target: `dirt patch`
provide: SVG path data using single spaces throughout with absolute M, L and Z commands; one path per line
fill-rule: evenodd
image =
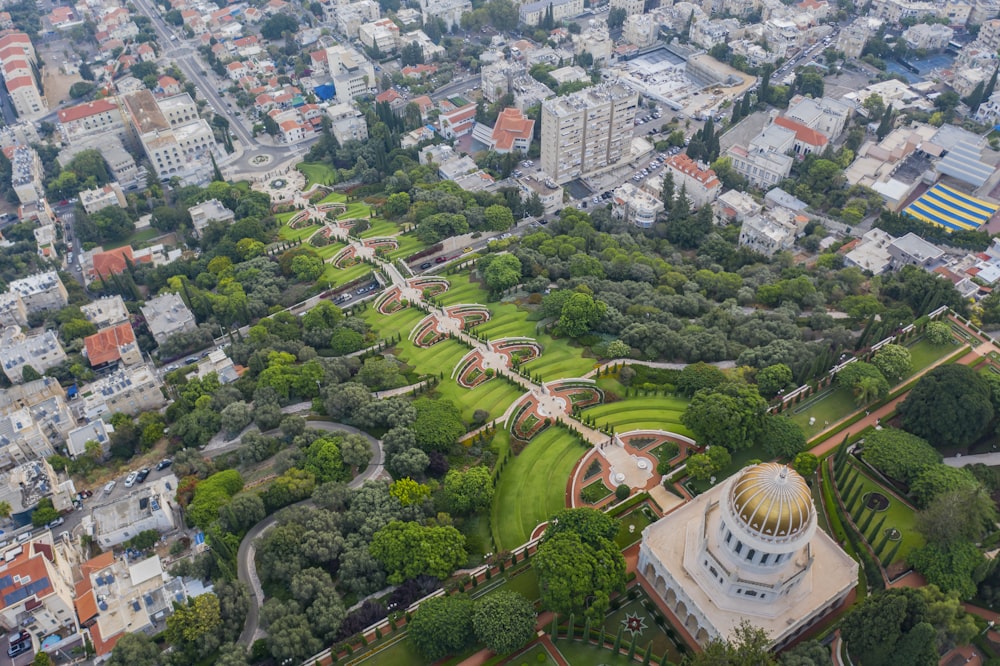
M 55 109 L 61 102 L 70 100 L 69 91 L 73 84 L 84 80 L 77 74 L 65 74 L 57 63 L 62 61 L 62 53 L 43 53 L 43 57 L 48 64 L 44 67 L 42 79 L 46 100 L 49 107 Z

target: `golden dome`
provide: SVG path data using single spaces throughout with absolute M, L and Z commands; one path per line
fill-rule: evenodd
M 809 488 L 804 478 L 798 473 L 784 465 L 773 463 L 762 463 L 746 469 L 732 488 L 731 500 L 734 512 L 749 528 L 763 535 L 773 537 L 786 537 L 794 535 L 808 527 L 814 509 Z

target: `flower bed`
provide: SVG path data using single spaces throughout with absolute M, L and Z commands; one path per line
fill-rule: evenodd
M 348 246 L 339 252 L 334 258 L 332 263 L 336 268 L 341 269 L 347 268 L 358 263 L 359 259 L 357 256 L 357 252 L 355 246 Z
M 437 277 L 420 277 L 407 280 L 408 285 L 412 288 L 422 291 L 428 296 L 436 296 L 446 291 L 450 288 L 450 284 L 446 279 Z
M 478 350 L 474 350 L 467 355 L 460 363 L 456 374 L 459 385 L 470 389 L 475 388 L 493 377 L 492 373 L 486 370 L 482 367 L 483 359 L 481 354 Z
M 494 341 L 490 343 L 491 348 L 496 352 L 503 355 L 507 358 L 508 365 L 522 364 L 539 357 L 541 354 L 541 346 L 537 343 L 529 339 L 509 339 L 505 340 Z
M 293 216 L 288 222 L 288 226 L 293 229 L 299 228 L 300 223 L 304 221 L 309 221 L 310 216 L 308 210 L 303 210 Z
M 583 409 L 605 402 L 605 396 L 603 390 L 592 384 L 584 382 L 557 382 L 548 386 L 549 390 L 555 395 L 567 400 L 573 409 Z
M 374 249 L 376 252 L 380 250 L 394 250 L 398 248 L 398 242 L 392 239 L 369 239 L 363 241 L 364 246 L 371 249 Z
M 387 315 L 401 310 L 404 306 L 401 300 L 401 294 L 398 287 L 392 287 L 383 295 L 377 303 L 376 308 L 379 313 Z
M 487 308 L 479 305 L 458 305 L 446 309 L 448 316 L 460 320 L 464 329 L 484 323 L 490 320 L 491 314 Z
M 547 418 L 544 419 L 536 413 L 537 405 L 530 398 L 518 411 L 513 422 L 512 432 L 514 436 L 522 440 L 527 441 L 531 439 L 551 424 L 551 420 Z

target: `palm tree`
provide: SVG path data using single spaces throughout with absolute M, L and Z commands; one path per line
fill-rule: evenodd
M 0 501 L 0 518 L 9 519 L 12 513 L 12 507 L 8 501 Z

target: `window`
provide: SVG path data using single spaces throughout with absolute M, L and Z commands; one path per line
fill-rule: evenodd
M 744 594 L 749 597 L 755 597 L 759 596 L 757 591 L 748 589 L 749 590 L 745 590 Z
M 726 538 L 725 536 L 725 541 L 727 544 L 731 543 L 732 537 L 732 533 L 727 531 Z
M 737 546 L 736 544 L 735 550 L 736 554 L 741 554 L 743 549 L 743 545 L 741 541 L 737 541 Z
M 767 564 L 768 561 L 771 555 L 767 553 L 763 553 L 760 560 L 760 564 L 763 565 Z
M 751 548 L 748 552 L 746 556 L 746 560 L 748 561 L 752 561 L 756 553 L 755 549 Z

